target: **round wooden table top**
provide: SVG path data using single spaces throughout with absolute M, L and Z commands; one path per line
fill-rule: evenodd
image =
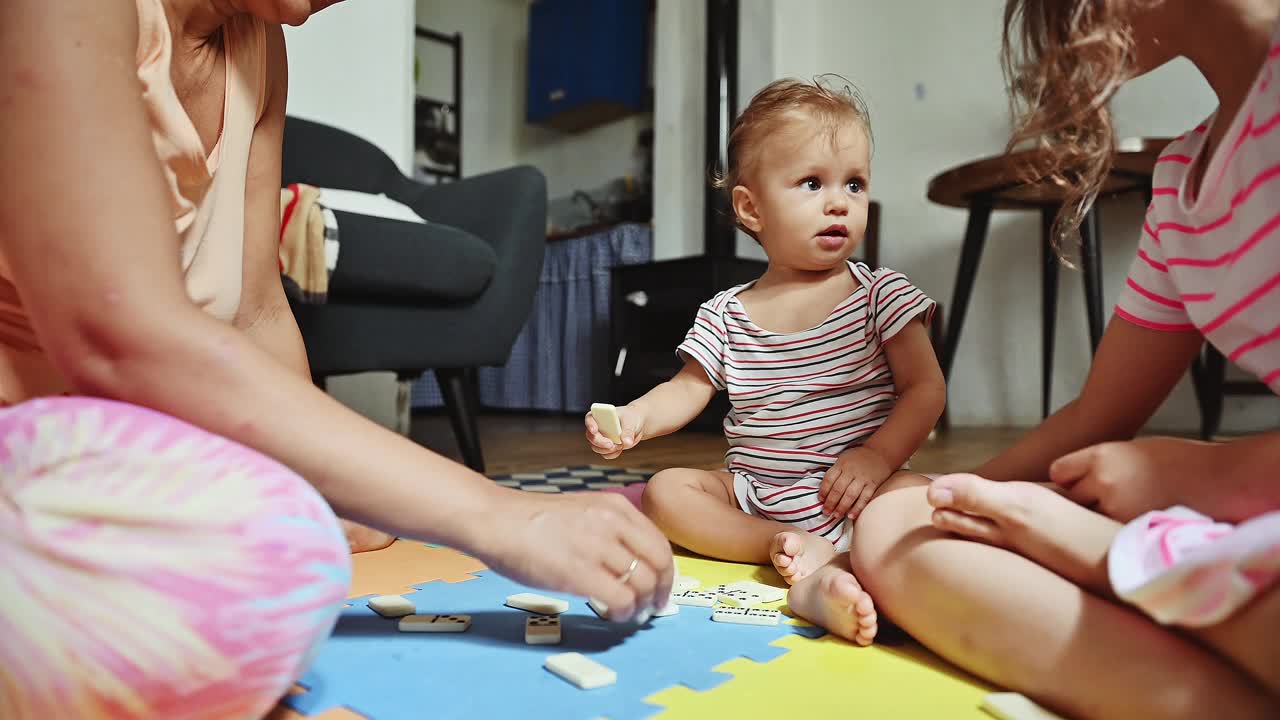
M 1029 169 L 1037 166 L 1046 153 L 1041 149 L 1030 149 L 984 158 L 949 169 L 935 176 L 928 185 L 927 197 L 931 202 L 958 208 L 969 208 L 977 198 L 987 196 L 993 209 L 1030 209 L 1059 206 L 1063 199 L 1063 190 L 1046 179 L 1029 182 L 1024 180 Z M 1115 156 L 1112 168 L 1100 194 L 1104 196 L 1144 190 L 1149 185 L 1156 160 L 1171 138 L 1143 138 L 1138 140 L 1122 142 Z

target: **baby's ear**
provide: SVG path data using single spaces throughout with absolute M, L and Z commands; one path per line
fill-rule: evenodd
M 759 232 L 763 225 L 752 193 L 746 186 L 737 185 L 732 188 L 731 195 L 731 205 L 739 221 L 744 227 L 753 232 Z

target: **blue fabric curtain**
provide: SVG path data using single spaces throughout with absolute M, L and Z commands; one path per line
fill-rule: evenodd
M 613 364 L 608 356 L 611 270 L 615 266 L 649 262 L 652 258 L 652 229 L 647 225 L 623 224 L 598 233 L 548 243 L 540 280 L 529 319 L 515 342 L 510 359 L 504 367 L 479 369 L 480 398 L 482 406 L 502 409 L 568 412 L 586 412 L 591 403 L 605 400 Z M 415 409 L 444 405 L 434 376 L 430 371 L 413 384 L 411 399 Z

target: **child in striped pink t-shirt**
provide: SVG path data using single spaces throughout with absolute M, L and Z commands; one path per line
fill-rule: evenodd
M 1151 203 L 1143 226 L 1138 252 L 1115 313 L 1127 321 L 1159 331 L 1197 331 L 1235 363 L 1258 377 L 1275 392 L 1280 394 L 1280 45 L 1273 44 L 1265 63 L 1235 120 L 1217 116 L 1170 143 L 1156 162 Z M 1217 150 L 1206 158 L 1209 127 L 1230 123 Z
M 1280 659 L 1275 641 L 1280 625 L 1280 432 L 1264 433 L 1226 443 L 1132 437 L 1165 398 L 1206 341 L 1280 395 L 1280 2 L 1010 0 L 1006 17 L 1006 65 L 1028 106 L 1016 139 L 1045 139 L 1059 179 L 1075 196 L 1060 225 L 1071 227 L 1092 202 L 1110 165 L 1113 137 L 1106 101 L 1121 83 L 1181 55 L 1191 58 L 1217 93 L 1221 105 L 1208 121 L 1168 144 L 1155 165 L 1152 193 L 1135 260 L 1081 395 L 975 474 L 942 475 L 927 491 L 934 527 L 1015 551 L 1023 559 L 971 545 L 922 542 L 898 571 L 911 598 L 953 592 L 955 601 L 979 611 L 929 613 L 911 604 L 888 608 L 907 627 L 928 620 L 924 643 L 949 649 L 956 662 L 1064 710 L 1093 715 L 1152 716 L 1209 708 L 1235 717 L 1274 716 L 1280 705 Z M 1052 679 L 1029 676 L 1025 669 L 1042 650 L 1008 645 L 1009 633 L 1041 632 L 1044 645 L 1059 648 Z M 1182 634 L 1154 633 L 1109 607 L 1112 597 L 1131 604 L 1159 623 L 1182 626 Z M 980 564 L 992 574 L 1020 574 L 1016 588 L 960 568 Z M 1207 678 L 1214 679 L 1176 699 L 1159 691 Z M 1063 494 L 1029 482 L 996 482 L 1048 477 Z M 957 643 L 989 636 L 996 639 L 957 653 Z M 1118 678 L 1101 665 L 1145 668 Z M 1064 578 L 1088 593 L 1062 587 Z M 966 628 L 947 632 L 960 619 Z
M 1120 321 L 1164 334 L 1181 333 L 1197 342 L 1202 337 L 1280 394 L 1280 29 L 1278 25 L 1264 62 L 1233 120 L 1215 113 L 1207 122 L 1171 142 L 1156 161 L 1151 202 L 1143 224 L 1138 251 L 1115 311 Z M 1154 510 L 1133 520 L 1116 538 L 1110 549 L 1109 574 L 1112 590 L 1163 622 L 1204 626 L 1221 621 L 1280 579 L 1280 502 L 1275 491 L 1252 508 L 1226 512 L 1225 519 L 1249 519 L 1237 538 L 1229 526 L 1184 507 Z M 1055 462 L 1050 476 L 1068 487 L 1078 484 L 1082 500 L 1098 499 L 1088 449 Z M 1280 484 L 1280 433 L 1260 440 L 1274 446 L 1268 477 L 1258 477 L 1256 483 Z M 1172 458 L 1212 451 L 1213 446 L 1169 446 L 1164 447 Z M 1174 472 L 1191 472 L 1197 465 L 1191 461 L 1180 468 L 1172 462 L 1166 466 Z M 1231 492 L 1212 488 L 1212 474 L 1194 479 L 1213 492 Z M 1239 452 L 1258 452 L 1253 445 L 1238 445 Z M 1164 497 L 1181 505 L 1188 502 L 1165 492 Z M 1127 362 L 1141 364 L 1148 360 L 1137 354 Z M 1210 147 L 1212 129 L 1219 140 Z
M 620 446 L 603 436 L 588 415 L 587 438 L 597 452 L 612 459 L 642 440 L 676 431 L 698 415 L 718 391 L 726 391 L 732 406 L 723 423 L 728 446 L 724 470 L 672 469 L 657 473 L 645 489 L 643 509 L 670 538 L 697 553 L 740 562 L 771 562 L 792 587 L 788 605 L 806 619 L 858 644 L 870 644 L 878 628 L 873 602 L 850 571 L 848 556 L 854 521 L 875 495 L 890 488 L 926 480 L 902 469 L 938 419 L 945 399 L 943 380 L 926 331 L 935 304 L 900 273 L 847 261 L 866 231 L 871 138 L 866 113 L 852 91 L 782 79 L 761 90 L 736 121 L 728 143 L 727 187 L 739 226 L 758 240 L 770 260 L 762 278 L 725 290 L 701 305 L 678 352 L 685 364 L 675 377 L 618 410 L 622 433 Z

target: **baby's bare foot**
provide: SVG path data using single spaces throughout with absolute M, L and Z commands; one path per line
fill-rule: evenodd
M 792 588 L 788 597 L 788 604 L 792 612 L 838 636 L 862 646 L 872 644 L 878 629 L 877 616 L 872 599 L 861 587 L 856 578 L 849 570 L 847 557 L 842 555 L 817 569 Z
M 994 482 L 969 473 L 937 477 L 928 491 L 928 501 L 935 508 L 932 519 L 935 527 L 1013 550 L 1087 587 L 1104 590 L 1109 587 L 1106 571 L 1106 554 L 1121 524 L 1080 505 L 1045 486 L 1027 482 Z
M 795 584 L 828 562 L 836 553 L 835 547 L 827 540 L 803 531 L 784 531 L 775 535 L 771 542 L 770 557 L 777 572 L 790 584 Z

